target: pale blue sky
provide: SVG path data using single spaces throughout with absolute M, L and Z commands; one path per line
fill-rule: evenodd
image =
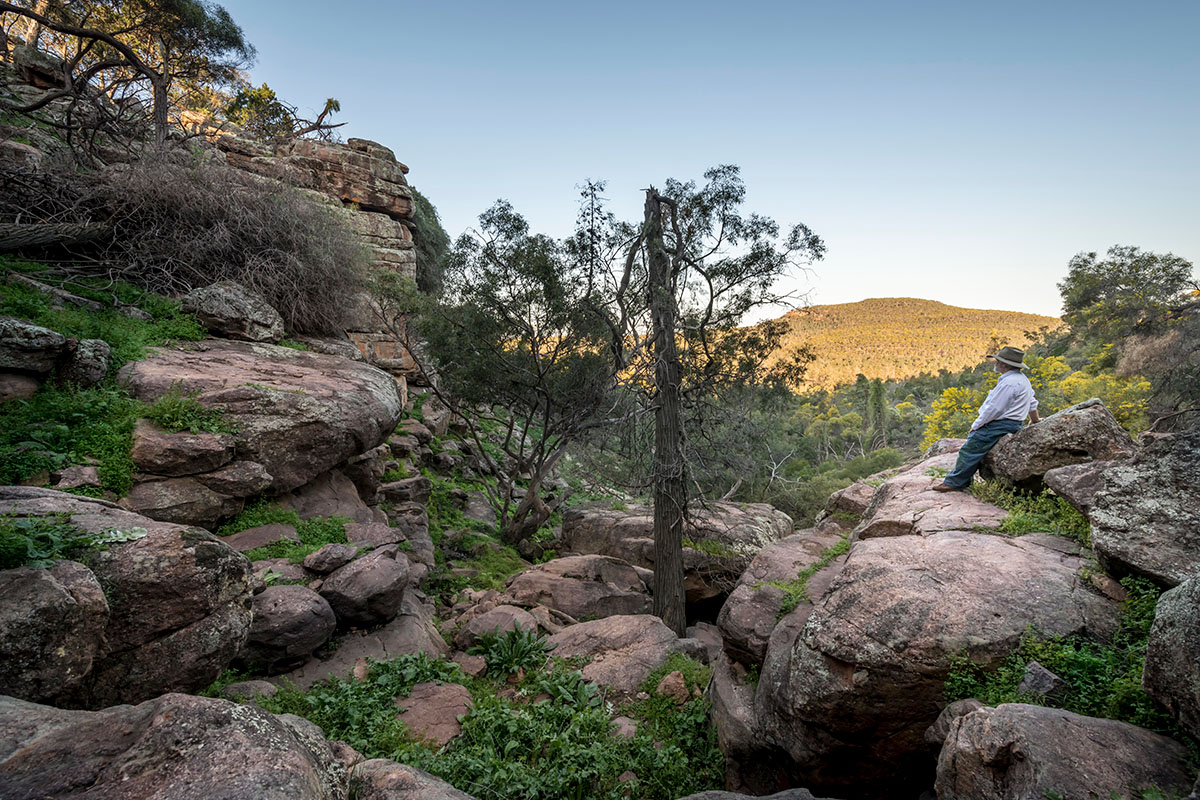
M 562 237 L 572 229 L 578 185 L 587 178 L 607 180 L 614 209 L 629 219 L 641 214 L 641 188 L 670 177 L 698 177 L 708 165 L 738 163 L 748 188 L 748 207 L 784 222 L 804 221 L 826 240 L 829 256 L 797 284 L 816 304 L 884 296 L 916 296 L 971 307 L 1059 314 L 1058 283 L 1072 254 L 1124 243 L 1200 261 L 1200 0 L 1121 2 L 675 2 L 408 2 L 223 0 L 260 54 L 251 76 L 303 108 L 316 109 L 331 95 L 342 103 L 343 134 L 382 141 L 412 168 L 408 179 L 434 202 L 453 237 L 497 198 L 507 198 L 540 231 Z

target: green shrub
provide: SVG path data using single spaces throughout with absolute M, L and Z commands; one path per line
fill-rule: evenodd
M 217 530 L 218 536 L 228 536 L 241 531 L 270 524 L 283 524 L 295 527 L 299 541 L 281 540 L 248 551 L 244 554 L 252 561 L 276 558 L 286 558 L 298 564 L 306 557 L 327 544 L 335 543 L 342 544 L 348 543 L 345 533 L 345 525 L 352 521 L 347 518 L 338 516 L 301 520 L 295 510 L 283 508 L 264 498 L 253 502 L 246 506 L 242 512 Z
M 1009 516 L 1001 523 L 999 530 L 1017 536 L 1034 532 L 1046 532 L 1066 537 L 1085 547 L 1090 547 L 1090 525 L 1087 519 L 1064 499 L 1048 491 L 1037 494 L 1026 494 L 1007 487 L 998 480 L 973 483 L 970 490 L 975 497 L 998 506 L 1009 512 Z
M 172 384 L 167 393 L 154 402 L 147 410 L 144 416 L 164 429 L 170 432 L 188 431 L 193 434 L 204 432 L 211 433 L 236 433 L 236 428 L 224 418 L 224 411 L 220 409 L 208 409 L 198 401 L 200 391 L 186 393 L 182 392 L 182 380 Z
M 947 701 L 973 697 L 989 705 L 1014 702 L 1046 704 L 1047 698 L 1020 694 L 1017 688 L 1030 661 L 1036 661 L 1064 680 L 1066 689 L 1057 700 L 1058 707 L 1081 714 L 1124 721 L 1165 734 L 1179 736 L 1180 732 L 1170 716 L 1142 689 L 1141 682 L 1149 631 L 1160 590 L 1145 579 L 1130 577 L 1121 581 L 1128 594 L 1123 609 L 1121 624 L 1111 644 L 1076 636 L 1045 637 L 1032 630 L 1026 633 L 1015 651 L 991 671 L 984 671 L 964 653 L 953 660 L 945 688 Z
M 489 674 L 495 676 L 514 674 L 521 670 L 531 671 L 544 667 L 549 651 L 553 649 L 543 636 L 539 636 L 536 630 L 526 631 L 518 626 L 506 632 L 500 632 L 498 628 L 494 631 L 481 634 L 474 645 L 467 651 L 471 654 L 482 656 L 487 664 Z
M 0 570 L 23 566 L 46 568 L 59 559 L 78 558 L 88 551 L 99 549 L 111 544 L 139 539 L 147 535 L 146 530 L 138 528 L 125 530 L 113 529 L 94 533 L 85 531 L 72 523 L 68 513 L 41 517 L 22 517 L 10 514 L 0 518 Z
M 133 464 L 130 455 L 134 423 L 145 407 L 110 379 L 104 383 L 84 389 L 46 383 L 32 398 L 0 404 L 0 483 L 9 484 L 19 483 L 44 471 L 48 472 L 91 459 L 97 460 L 100 479 L 105 488 L 117 494 L 125 494 L 132 485 Z
M 755 589 L 765 584 L 782 589 L 785 593 L 785 597 L 778 612 L 780 617 L 787 615 L 797 608 L 801 602 L 810 602 L 810 597 L 807 584 L 810 578 L 837 558 L 849 551 L 850 547 L 850 539 L 843 539 L 824 551 L 817 561 L 800 571 L 796 579 L 789 581 L 772 581 L 756 584 Z

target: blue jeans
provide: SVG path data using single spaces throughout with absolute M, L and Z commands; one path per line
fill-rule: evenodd
M 1003 419 L 989 422 L 970 434 L 966 442 L 959 451 L 955 467 L 943 480 L 946 485 L 959 489 L 966 488 L 972 481 L 974 475 L 984 457 L 1003 436 L 1020 430 L 1022 426 L 1021 420 Z

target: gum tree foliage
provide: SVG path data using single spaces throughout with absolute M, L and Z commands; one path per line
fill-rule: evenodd
M 423 371 L 436 375 L 438 396 L 471 428 L 478 454 L 499 478 L 497 485 L 485 487 L 506 541 L 517 542 L 535 532 L 552 512 L 541 497 L 540 486 L 576 437 L 604 420 L 614 377 L 608 333 L 591 309 L 590 286 L 580 264 L 569 258 L 562 244 L 546 236 L 531 233 L 527 222 L 505 201 L 499 201 L 479 217 L 479 228 L 460 237 L 446 257 L 443 295 L 436 299 L 393 285 L 381 285 L 381 293 L 407 310 L 408 322 L 401 331 Z M 516 501 L 514 489 L 522 476 L 529 481 L 522 499 Z
M 223 7 L 206 0 L 58 0 L 48 3 L 31 0 L 0 2 L 0 15 L 23 22 L 28 31 L 25 42 L 53 52 L 63 60 L 61 85 L 29 104 L 11 109 L 29 114 L 65 97 L 71 103 L 66 122 L 48 121 L 69 129 L 89 125 L 117 126 L 128 109 L 135 115 L 141 102 L 150 106 L 156 144 L 163 144 L 168 139 L 171 109 L 188 105 L 195 96 L 221 86 L 236 85 L 240 69 L 252 63 L 255 49 L 245 40 L 242 30 Z M 111 103 L 96 102 L 101 95 Z
M 242 86 L 225 107 L 225 114 L 229 120 L 241 126 L 245 132 L 260 140 L 277 142 L 312 135 L 325 139 L 333 138 L 335 130 L 347 123 L 331 123 L 326 121 L 329 116 L 340 111 L 340 104 L 335 98 L 328 98 L 322 110 L 314 120 L 302 118 L 297 107 L 281 100 L 273 90 L 265 83 L 258 87 L 247 84 Z
M 742 212 L 746 192 L 737 166 L 724 165 L 706 171 L 703 184 L 667 180 L 662 193 L 647 188 L 643 221 L 628 249 L 606 318 L 618 349 L 642 330 L 648 364 L 643 396 L 656 421 L 651 483 L 654 506 L 655 569 L 654 612 L 681 636 L 686 626 L 682 540 L 693 491 L 689 473 L 702 449 L 693 445 L 702 441 L 705 421 L 720 412 L 721 391 L 753 384 L 791 385 L 797 382 L 809 356 L 801 352 L 766 367 L 767 357 L 776 350 L 787 327 L 782 319 L 741 328 L 743 317 L 756 307 L 781 303 L 787 299 L 775 290 L 776 283 L 791 269 L 823 257 L 825 245 L 807 226 L 798 223 L 784 234 L 772 219 Z M 627 295 L 629 285 L 645 285 L 641 298 Z

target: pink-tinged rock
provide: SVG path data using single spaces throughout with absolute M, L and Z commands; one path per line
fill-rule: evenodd
M 127 496 L 121 499 L 120 504 L 131 511 L 159 521 L 212 528 L 219 520 L 233 516 L 240 512 L 243 506 L 243 499 L 214 492 L 192 477 L 182 477 L 143 481 L 135 484 Z
M 461 651 L 453 653 L 452 661 L 459 665 L 463 672 L 470 677 L 478 678 L 482 677 L 486 674 L 487 670 L 486 660 L 481 656 L 469 654 Z
M 693 698 L 687 687 L 686 682 L 681 672 L 677 670 L 666 675 L 659 683 L 655 690 L 657 694 L 672 699 L 676 704 L 681 705 Z
M 787 638 L 786 618 L 773 632 L 754 704 L 766 738 L 787 749 L 789 778 L 797 783 L 846 788 L 848 793 L 878 792 L 884 786 L 919 781 L 925 730 L 934 723 L 944 702 L 944 684 L 954 659 L 965 655 L 986 670 L 1006 659 L 1030 627 L 1049 636 L 1090 635 L 1104 640 L 1115 632 L 1120 605 L 1090 590 L 1078 575 L 1087 562 L 1082 556 L 1049 548 L 1032 537 L 1012 538 L 954 531 L 924 536 L 905 536 L 862 540 L 853 545 L 842 571 L 797 636 Z
M 184 312 L 193 314 L 208 331 L 218 337 L 256 342 L 277 342 L 284 338 L 286 332 L 282 318 L 276 309 L 261 295 L 234 281 L 220 281 L 207 286 L 193 289 L 183 299 L 182 308 Z
M 395 705 L 402 710 L 395 717 L 406 724 L 408 735 L 425 742 L 435 749 L 443 747 L 462 732 L 462 726 L 458 719 L 469 713 L 473 706 L 472 694 L 465 686 L 455 683 L 424 682 L 414 685 L 407 696 L 395 698 Z
M 609 688 L 618 695 L 629 697 L 634 695 L 650 672 L 665 663 L 669 655 L 677 649 L 678 637 L 658 618 L 651 615 L 613 616 L 598 620 L 583 622 L 565 629 L 549 638 L 548 642 L 554 646 L 553 654 L 557 657 L 581 656 L 592 659 L 582 669 L 583 677 L 587 680 Z
M 265 581 L 268 575 L 274 575 L 277 580 L 300 581 L 313 577 L 300 565 L 294 564 L 287 558 L 260 559 L 251 563 L 254 577 L 259 580 Z
M 0 690 L 5 694 L 36 702 L 51 702 L 63 695 L 69 695 L 83 684 L 101 650 L 110 612 L 100 584 L 89 569 L 73 561 L 59 561 L 47 569 L 20 568 L 0 570 Z
M 818 562 L 829 549 L 843 540 L 841 536 L 809 530 L 795 534 L 765 548 L 755 557 L 722 607 L 717 620 L 725 650 L 735 660 L 747 665 L 762 664 L 771 634 L 779 620 L 782 607 L 788 593 L 775 583 L 787 584 L 798 579 L 800 573 Z M 816 587 L 830 581 L 817 579 L 815 575 L 810 578 L 807 586 L 809 598 L 821 599 Z M 825 570 L 835 575 L 845 557 L 830 564 Z
M 197 433 L 184 432 L 170 433 L 146 419 L 139 419 L 135 425 L 131 455 L 136 467 L 143 472 L 163 476 L 183 476 L 212 471 L 234 460 L 235 438 L 229 434 Z
M 390 621 L 399 613 L 404 592 L 408 579 L 409 561 L 393 544 L 380 548 L 336 570 L 325 579 L 319 592 L 329 603 L 337 617 L 339 625 L 345 627 L 365 627 Z
M 98 468 L 94 466 L 71 466 L 53 473 L 52 477 L 55 481 L 53 488 L 60 491 L 85 487 L 92 488 L 99 488 L 103 486 L 98 473 Z
M 651 612 L 651 602 L 643 581 L 628 563 L 615 558 L 596 555 L 564 557 L 530 567 L 510 579 L 505 593 L 514 604 L 525 606 L 543 605 L 562 612 L 574 618 L 596 618 L 620 614 L 642 614 Z
M 691 520 L 684 533 L 684 539 L 696 544 L 684 548 L 685 590 L 688 602 L 700 602 L 729 592 L 752 559 L 763 547 L 790 534 L 794 528 L 789 516 L 766 504 L 718 503 L 693 510 Z M 648 506 L 632 506 L 625 510 L 615 510 L 598 504 L 570 508 L 564 513 L 563 540 L 565 549 L 575 553 L 608 555 L 625 561 L 636 567 L 653 568 L 653 512 Z
M 503 633 L 519 628 L 524 631 L 536 632 L 538 629 L 536 621 L 526 610 L 510 605 L 499 605 L 471 619 L 461 628 L 456 637 L 455 644 L 459 649 L 466 650 L 476 642 L 479 636 L 486 633 Z
M 415 438 L 420 445 L 427 445 L 432 441 L 433 433 L 420 421 L 412 417 L 401 420 L 396 429 L 396 435 L 401 436 L 411 436 Z
M 460 791 L 438 778 L 417 768 L 382 759 L 372 759 L 358 763 L 354 768 L 354 777 L 356 789 L 356 800 L 475 800 L 469 795 Z
M 207 339 L 183 348 L 159 348 L 148 358 L 125 366 L 118 375 L 138 400 L 153 402 L 179 383 L 183 392 L 199 391 L 199 401 L 207 407 L 222 409 L 239 431 L 236 435 L 236 459 L 260 463 L 273 478 L 272 490 L 283 493 L 304 485 L 339 464 L 386 441 L 403 410 L 399 390 L 392 376 L 365 364 L 327 355 L 262 344 Z
M 1126 723 L 1083 716 L 1063 710 L 1023 704 L 1007 704 L 992 708 L 987 706 L 953 721 L 938 761 L 936 789 L 939 800 L 1015 800 L 1055 795 L 1070 798 L 1138 797 L 1150 785 L 1170 796 L 1182 796 L 1191 790 L 1194 774 L 1189 765 L 1187 749 L 1176 741 Z
M 1101 563 L 1110 573 L 1119 575 L 1131 572 L 1146 576 L 1163 585 L 1174 586 L 1196 574 L 1200 567 L 1200 431 L 1195 430 L 1152 442 L 1129 463 L 1113 467 L 1105 472 L 1103 489 L 1095 493 L 1090 513 L 1092 542 Z
M 953 468 L 957 457 L 952 453 L 927 459 L 887 480 L 878 489 L 853 534 L 855 540 L 881 537 L 915 535 L 925 536 L 948 530 L 997 530 L 1008 515 L 1005 511 L 966 492 L 934 492 L 933 486 L 940 483 L 945 471 Z
M 61 798 L 89 796 L 111 800 L 208 800 L 216 798 L 294 798 L 298 800 L 328 800 L 344 798 L 348 779 L 345 768 L 334 756 L 318 727 L 293 715 L 274 715 L 250 705 L 239 705 L 228 700 L 167 693 L 135 706 L 121 705 L 98 711 L 68 711 L 0 696 L 0 741 L 6 743 L 0 756 L 0 796 L 8 798 Z
M 411 560 L 432 567 L 434 566 L 434 547 L 429 528 L 427 511 L 424 505 L 416 503 L 397 503 L 387 510 L 387 519 L 392 527 L 389 536 L 400 536 L 399 541 L 407 542 Z
M 355 486 L 360 498 L 369 505 L 377 504 L 380 500 L 380 489 L 383 477 L 389 468 L 395 464 L 390 448 L 385 443 L 347 461 L 340 469 Z
M 251 578 L 248 560 L 203 530 L 153 520 L 131 513 L 105 501 L 29 487 L 0 487 L 0 505 L 11 513 L 30 517 L 66 514 L 77 528 L 94 533 L 121 531 L 140 538 L 112 544 L 89 555 L 88 566 L 107 598 L 109 615 L 101 649 L 93 659 L 92 671 L 64 703 L 93 707 L 136 702 L 170 691 L 198 691 L 213 681 L 243 645 L 250 627 Z
M 254 527 L 223 537 L 223 541 L 228 545 L 239 552 L 247 552 L 272 543 L 280 541 L 299 542 L 299 537 L 295 527 L 291 525 L 282 523 L 270 523 L 270 524 Z
M 216 470 L 192 476 L 200 483 L 215 492 L 241 498 L 260 494 L 272 484 L 272 478 L 262 465 L 249 461 L 236 461 Z
M 275 501 L 283 508 L 295 510 L 302 520 L 335 516 L 343 517 L 360 523 L 371 522 L 374 517 L 372 511 L 360 497 L 354 484 L 339 468 L 323 474 L 304 486 L 277 497 Z
M 876 486 L 860 480 L 832 494 L 824 507 L 824 517 L 839 519 L 854 518 L 855 523 L 867 509 L 876 491 Z
M 1048 471 L 1043 477 L 1045 485 L 1086 516 L 1089 512 L 1096 493 L 1103 488 L 1105 471 L 1122 462 L 1097 461 L 1054 468 Z
M 1029 425 L 1016 433 L 1003 437 L 985 457 L 981 471 L 984 476 L 993 475 L 1018 487 L 1036 489 L 1042 487 L 1042 477 L 1053 468 L 1093 461 L 1128 459 L 1134 455 L 1136 448 L 1131 438 L 1099 399 L 1091 399 L 1054 414 L 1038 423 Z
M 305 568 L 319 574 L 327 574 L 351 562 L 356 556 L 359 548 L 353 545 L 332 543 L 325 545 L 305 558 L 303 563 Z
M 923 455 L 924 460 L 935 456 L 944 455 L 951 453 L 957 453 L 966 442 L 966 438 L 943 438 L 938 440 L 928 447 Z
M 381 485 L 379 491 L 384 500 L 392 503 L 401 502 L 413 502 L 423 504 L 427 503 L 432 490 L 432 482 L 429 478 L 422 476 L 417 476 L 387 483 Z
M 37 378 L 27 375 L 5 372 L 0 372 L 0 403 L 17 400 L 24 400 L 33 397 L 41 385 Z
M 389 623 L 369 631 L 351 631 L 336 637 L 337 646 L 324 660 L 314 659 L 277 679 L 291 682 L 303 689 L 309 688 L 318 681 L 334 676 L 348 678 L 358 669 L 364 673 L 370 661 L 387 661 L 402 655 L 423 652 L 435 658 L 449 654 L 449 649 L 433 620 L 433 606 L 423 602 L 420 594 L 411 589 L 405 592 L 399 615 Z
M 336 629 L 337 621 L 330 605 L 319 595 L 307 587 L 296 585 L 270 586 L 254 597 L 252 607 L 253 619 L 248 638 L 238 656 L 238 663 L 258 674 L 272 674 L 288 670 L 307 660 L 312 652 L 329 640 Z

